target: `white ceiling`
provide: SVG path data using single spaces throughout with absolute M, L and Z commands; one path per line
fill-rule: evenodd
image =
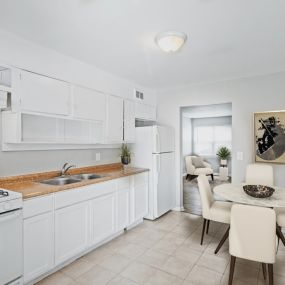
M 97 67 L 132 80 L 137 83 L 154 88 L 160 88 L 196 82 L 206 82 L 276 72 L 285 70 L 285 19 L 284 15 L 285 7 L 285 0 L 150 0 L 4 0 L 0 0 L 0 28 L 19 35 L 30 40 L 92 64 Z M 188 41 L 182 50 L 175 54 L 164 54 L 155 45 L 154 38 L 158 32 L 173 30 L 185 32 L 188 36 Z

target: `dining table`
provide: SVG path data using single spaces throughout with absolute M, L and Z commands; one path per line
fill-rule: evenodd
M 275 208 L 285 208 L 285 188 L 274 186 L 271 187 L 275 190 L 271 197 L 263 198 L 255 198 L 249 195 L 244 191 L 243 186 L 247 184 L 243 183 L 225 183 L 214 187 L 213 191 L 218 198 L 222 198 L 223 200 L 230 201 L 234 203 L 243 204 L 262 207 Z M 282 242 L 285 247 L 285 238 L 280 228 L 277 224 L 276 229 L 276 233 L 278 237 Z

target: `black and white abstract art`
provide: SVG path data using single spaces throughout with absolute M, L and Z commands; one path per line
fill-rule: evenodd
M 276 111 L 272 112 L 254 113 L 255 149 L 255 161 L 258 162 L 283 163 L 285 163 L 285 111 Z

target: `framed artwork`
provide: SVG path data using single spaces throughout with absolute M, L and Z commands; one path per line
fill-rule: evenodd
M 254 145 L 255 155 L 255 161 L 258 162 L 278 163 L 285 164 L 285 109 L 284 111 L 280 111 L 262 112 L 254 113 L 254 135 L 255 141 Z

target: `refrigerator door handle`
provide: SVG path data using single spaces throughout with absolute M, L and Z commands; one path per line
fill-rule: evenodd
M 157 166 L 157 173 L 161 172 L 160 171 L 160 166 L 161 168 L 160 161 L 160 156 L 158 155 L 156 156 Z
M 160 150 L 160 138 L 159 133 L 156 133 L 156 152 L 158 152 L 159 154 Z

